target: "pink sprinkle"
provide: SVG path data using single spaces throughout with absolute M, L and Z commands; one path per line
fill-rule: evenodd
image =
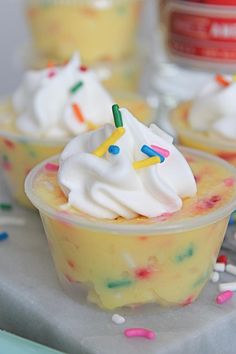
M 169 151 L 165 149 L 155 145 L 151 145 L 151 148 L 157 152 L 158 153 L 162 155 L 166 158 L 168 157 L 170 153 Z
M 142 328 L 128 328 L 124 330 L 124 334 L 125 336 L 130 338 L 131 337 L 142 337 L 146 338 L 150 340 L 152 340 L 156 338 L 156 335 L 154 331 L 148 329 Z
M 80 66 L 80 71 L 85 72 L 88 70 L 87 66 L 83 65 Z
M 51 78 L 55 76 L 56 74 L 57 73 L 53 70 L 52 70 L 48 72 L 48 77 Z
M 12 166 L 10 162 L 6 161 L 5 160 L 2 164 L 2 168 L 6 171 L 10 171 L 12 168 Z
M 143 267 L 144 268 L 139 268 L 135 270 L 135 276 L 140 279 L 145 279 L 150 278 L 150 277 L 152 274 L 152 269 L 148 267 L 147 268 Z
M 45 168 L 47 171 L 51 171 L 55 172 L 58 171 L 59 167 L 59 165 L 52 163 L 47 163 L 45 166 Z
M 229 290 L 222 292 L 217 295 L 216 299 L 216 303 L 218 304 L 222 304 L 224 303 L 233 297 L 233 293 L 234 295 L 233 291 Z
M 226 178 L 224 181 L 225 186 L 230 187 L 234 185 L 235 183 L 235 179 L 232 177 L 228 177 L 230 178 Z

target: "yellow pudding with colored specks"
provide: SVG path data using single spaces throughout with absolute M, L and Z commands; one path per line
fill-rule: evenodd
M 81 288 L 86 289 L 88 296 L 88 300 L 106 309 L 155 302 L 165 306 L 178 305 L 183 306 L 191 303 L 196 299 L 209 278 L 223 240 L 229 217 L 236 204 L 236 198 L 235 169 L 225 162 L 213 156 L 200 152 L 188 149 L 183 149 L 183 153 L 190 165 L 197 183 L 197 194 L 193 197 L 183 199 L 183 208 L 174 213 L 164 214 L 154 218 L 139 217 L 129 220 L 120 217 L 113 220 L 95 218 L 83 213 L 67 204 L 67 198 L 62 191 L 57 181 L 57 159 L 54 158 L 39 165 L 30 173 L 26 180 L 26 192 L 31 201 L 40 211 L 57 272 L 64 288 L 77 298 L 81 296 Z
M 80 51 L 83 62 L 89 65 L 94 64 L 95 62 L 107 60 L 114 61 L 129 56 L 134 50 L 138 25 L 142 4 L 142 0 L 116 0 L 94 1 L 81 1 L 83 0 L 58 2 L 52 1 L 28 1 L 27 6 L 27 13 L 28 19 L 32 33 L 33 43 L 35 50 L 49 60 L 67 60 L 76 49 Z

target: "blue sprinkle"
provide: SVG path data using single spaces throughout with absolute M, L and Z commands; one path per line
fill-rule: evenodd
M 7 232 L 0 232 L 0 241 L 2 241 L 6 240 L 9 236 Z
M 143 145 L 141 149 L 141 153 L 142 152 L 148 156 L 149 157 L 159 156 L 160 158 L 161 164 L 165 159 L 162 155 L 155 151 L 153 149 L 146 145 Z
M 229 221 L 229 225 L 235 225 L 236 223 L 236 212 L 234 211 L 231 215 Z
M 109 152 L 110 153 L 114 155 L 115 155 L 119 154 L 120 150 L 119 146 L 115 145 L 110 145 L 108 150 Z

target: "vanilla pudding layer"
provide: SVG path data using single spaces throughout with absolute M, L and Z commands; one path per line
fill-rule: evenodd
M 86 289 L 88 293 L 88 300 L 94 302 L 105 309 L 155 302 L 165 306 L 178 305 L 183 306 L 189 304 L 195 300 L 209 278 L 221 245 L 228 222 L 228 216 L 233 207 L 231 203 L 236 196 L 236 191 L 234 170 L 216 160 L 187 152 L 185 156 L 190 165 L 196 180 L 198 192 L 195 197 L 183 199 L 182 209 L 172 214 L 165 214 L 152 218 L 138 217 L 130 220 L 126 220 L 120 217 L 115 220 L 100 220 L 81 213 L 68 205 L 67 199 L 61 190 L 57 182 L 57 161 L 52 160 L 49 165 L 44 163 L 40 168 L 32 184 L 35 204 L 39 208 L 59 278 L 66 289 L 77 299 L 81 297 L 81 287 Z M 227 209 L 231 205 L 231 210 Z

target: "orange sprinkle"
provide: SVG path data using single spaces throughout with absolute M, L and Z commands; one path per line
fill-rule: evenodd
M 85 121 L 84 117 L 79 107 L 75 102 L 72 106 L 73 110 L 74 113 L 77 119 L 82 123 Z
M 226 87 L 230 85 L 230 81 L 229 83 L 227 80 L 226 81 L 222 75 L 216 75 L 215 78 L 218 83 L 223 86 Z
M 51 68 L 55 67 L 55 63 L 51 61 L 48 61 L 47 64 L 47 68 Z

